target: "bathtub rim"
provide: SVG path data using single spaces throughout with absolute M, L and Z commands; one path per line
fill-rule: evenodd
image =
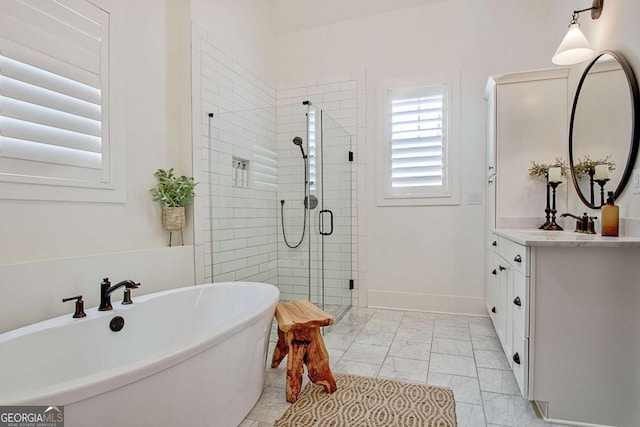
M 181 292 L 201 292 L 208 288 L 237 286 L 248 287 L 265 287 L 274 299 L 268 303 L 261 301 L 257 304 L 260 310 L 229 319 L 211 334 L 202 336 L 189 345 L 177 349 L 171 348 L 166 351 L 155 352 L 144 358 L 130 363 L 61 383 L 23 392 L 0 394 L 0 405 L 22 405 L 51 403 L 55 397 L 57 405 L 66 405 L 90 398 L 140 380 L 184 362 L 198 355 L 242 330 L 262 321 L 266 321 L 267 313 L 272 318 L 279 299 L 279 289 L 274 285 L 257 282 L 215 282 L 187 286 L 148 294 L 137 297 L 134 301 L 140 304 L 155 298 Z M 96 307 L 87 310 L 87 317 L 80 319 L 72 319 L 70 315 L 62 316 L 33 324 L 0 335 L 0 344 L 5 341 L 31 333 L 54 328 L 60 328 L 74 322 L 90 321 L 102 317 L 112 317 L 117 313 L 125 313 L 136 305 L 126 306 L 114 305 L 114 310 L 100 313 Z M 51 321 L 51 326 L 45 326 Z

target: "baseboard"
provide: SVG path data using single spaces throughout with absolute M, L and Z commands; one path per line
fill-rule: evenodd
M 485 301 L 485 297 L 470 297 L 447 295 L 427 294 L 385 291 L 369 290 L 367 295 L 368 299 L 368 307 L 390 309 L 416 311 L 437 312 L 470 315 L 486 316 Z
M 546 423 L 579 427 L 616 427 L 614 426 L 588 423 L 564 420 L 552 418 L 547 416 L 548 412 L 548 402 L 541 402 L 533 400 L 532 404 L 537 413 L 541 416 L 542 420 Z

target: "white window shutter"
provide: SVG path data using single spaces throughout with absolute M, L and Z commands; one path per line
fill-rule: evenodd
M 0 10 L 0 180 L 51 185 L 108 187 L 111 182 L 108 122 L 108 13 L 84 0 L 3 0 L 3 6 Z
M 444 141 L 445 137 L 444 114 L 444 92 L 441 86 L 413 89 L 408 93 L 401 91 L 392 94 L 390 110 L 390 148 L 391 188 L 400 193 L 404 191 L 413 192 L 430 187 L 439 187 L 443 186 L 444 170 Z

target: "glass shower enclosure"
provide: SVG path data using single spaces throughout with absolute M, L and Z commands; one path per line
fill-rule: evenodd
M 298 105 L 220 113 L 211 118 L 208 130 L 210 137 L 203 164 L 208 181 L 208 201 L 203 214 L 208 226 L 204 233 L 209 243 L 205 258 L 205 276 L 213 281 L 261 281 L 279 286 L 282 301 L 307 299 L 332 314 L 337 320 L 351 305 L 353 236 L 352 219 L 352 198 L 351 137 L 328 113 L 306 102 Z

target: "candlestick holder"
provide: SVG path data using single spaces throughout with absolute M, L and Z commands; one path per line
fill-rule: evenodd
M 605 184 L 610 180 L 607 178 L 603 179 L 597 179 L 593 181 L 597 182 L 600 187 L 601 202 L 601 206 L 605 205 L 605 201 L 604 190 Z
M 591 205 L 594 205 L 595 200 L 594 193 L 594 181 L 595 169 L 591 166 L 588 171 L 589 179 L 590 195 L 590 199 Z
M 548 182 L 546 184 L 546 207 L 545 209 L 546 219 L 545 223 L 540 226 L 539 229 L 545 229 L 551 224 L 550 219 L 551 208 L 550 205 L 550 186 Z
M 551 215 L 550 223 L 543 228 L 545 230 L 557 231 L 561 231 L 564 229 L 556 223 L 556 212 L 557 214 L 556 205 L 556 191 L 558 186 L 562 182 L 549 182 L 548 184 L 552 189 L 552 206 L 550 211 Z

